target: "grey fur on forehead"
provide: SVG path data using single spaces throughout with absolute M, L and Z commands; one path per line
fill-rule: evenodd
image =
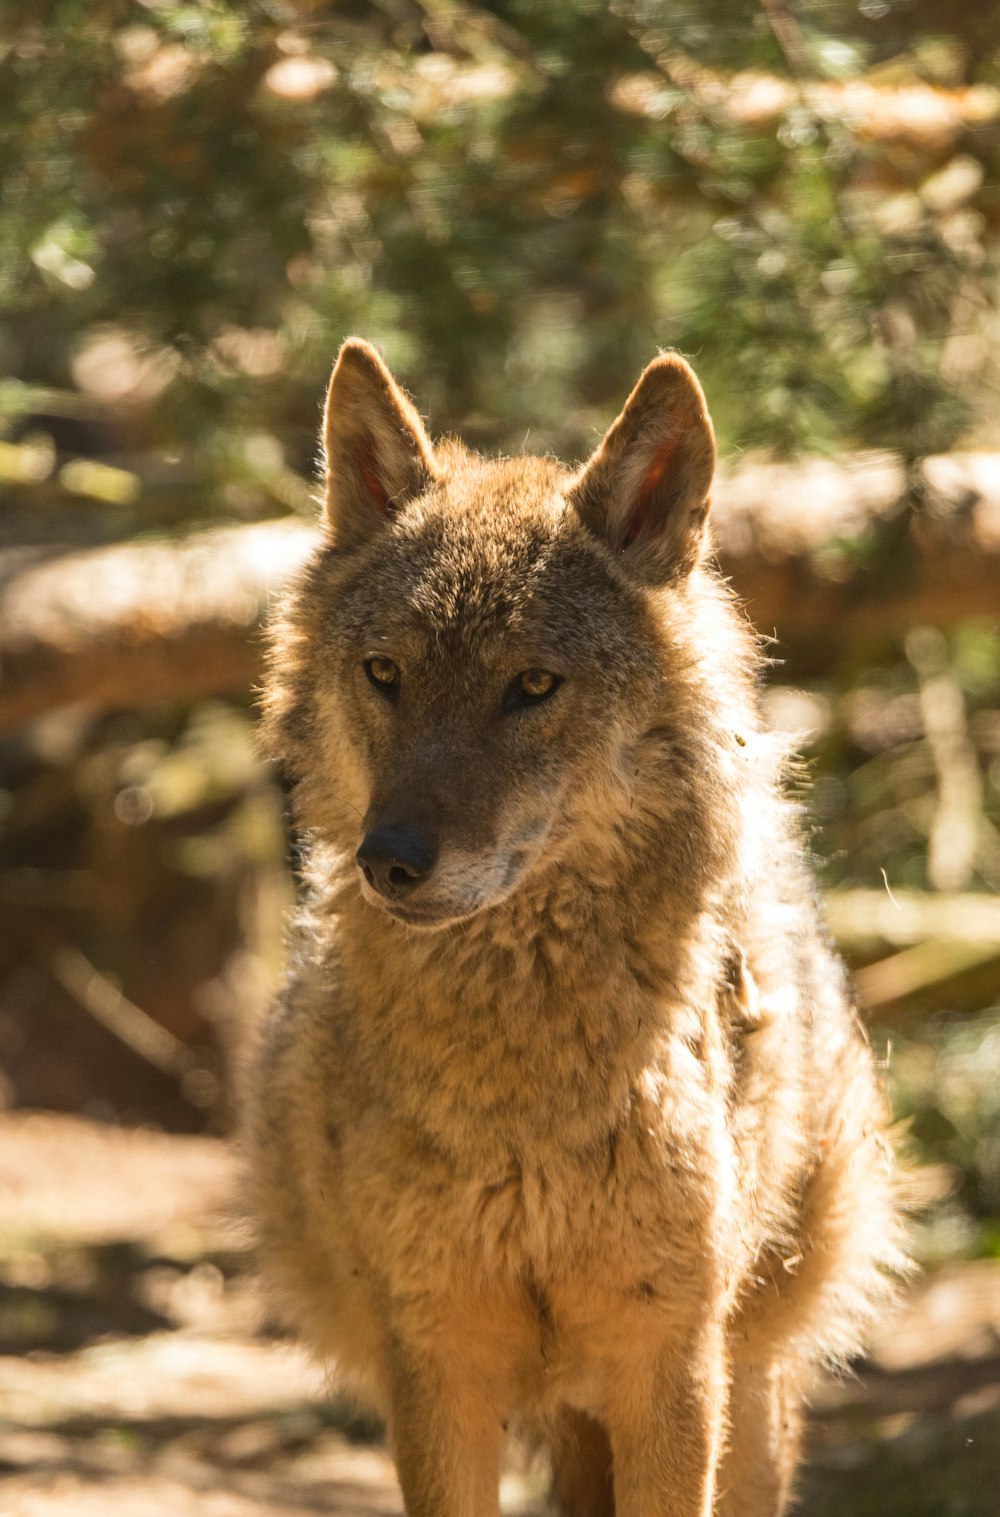
M 513 459 L 497 480 L 485 463 L 480 480 L 463 478 L 458 489 L 448 479 L 408 506 L 374 542 L 346 586 L 339 606 L 351 625 L 357 627 L 376 595 L 388 595 L 397 613 L 434 635 L 487 638 L 544 631 L 567 640 L 615 645 L 601 611 L 614 601 L 620 614 L 642 615 L 643 595 L 616 572 L 612 556 L 583 523 L 560 491 L 569 476 L 549 459 Z M 357 599 L 350 593 L 354 584 L 359 587 Z

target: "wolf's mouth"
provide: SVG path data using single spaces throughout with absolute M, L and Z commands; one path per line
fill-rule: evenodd
M 458 911 L 451 909 L 438 911 L 428 910 L 417 910 L 410 906 L 404 906 L 399 903 L 380 898 L 376 903 L 385 913 L 408 926 L 426 930 L 431 930 L 455 924 L 475 915 L 490 903 L 486 902 L 478 904 L 468 909 Z
M 468 903 L 443 902 L 436 904 L 429 901 L 419 904 L 408 899 L 393 898 L 374 888 L 360 871 L 359 882 L 361 895 L 370 904 L 386 916 L 409 927 L 425 930 L 439 929 L 473 916 L 486 905 L 488 901 L 475 901 Z
M 434 930 L 467 921 L 499 904 L 507 898 L 520 873 L 516 871 L 504 883 L 504 888 L 499 891 L 465 903 L 446 904 L 436 908 L 429 905 L 419 908 L 413 904 L 392 900 L 363 887 L 365 897 L 387 915 L 410 927 L 425 930 Z

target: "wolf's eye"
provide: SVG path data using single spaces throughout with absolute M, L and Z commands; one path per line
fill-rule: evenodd
M 503 703 L 504 708 L 508 710 L 540 702 L 552 695 L 562 682 L 561 677 L 551 672 L 540 669 L 531 669 L 521 673 L 512 681 L 505 694 Z
M 370 682 L 384 694 L 393 695 L 399 687 L 400 673 L 399 667 L 392 661 L 384 658 L 374 657 L 365 661 L 364 668 Z
M 540 699 L 552 693 L 558 682 L 558 677 L 550 672 L 538 669 L 531 669 L 518 676 L 517 682 L 521 693 L 531 699 Z

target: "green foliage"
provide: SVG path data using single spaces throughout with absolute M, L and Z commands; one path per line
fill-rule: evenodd
M 942 1166 L 941 1196 L 918 1220 L 917 1239 L 922 1256 L 931 1263 L 958 1252 L 1000 1256 L 1000 1014 L 995 1011 L 971 1019 L 940 1017 L 916 1031 L 894 1036 L 888 1062 L 895 1112 L 907 1125 L 909 1136 L 922 1162 Z
M 891 445 L 912 459 L 949 446 L 980 418 L 978 395 L 990 352 L 973 330 L 958 366 L 948 338 L 958 321 L 982 326 L 993 237 L 999 21 L 982 7 L 952 16 L 932 2 L 743 7 L 734 1 L 584 0 L 322 5 L 318 0 L 62 0 L 47 7 L 11 0 L 0 25 L 0 164 L 5 165 L 0 220 L 0 381 L 9 441 L 46 428 L 58 444 L 49 475 L 5 466 L 18 499 L 43 506 L 75 490 L 58 472 L 75 454 L 108 455 L 134 470 L 142 492 L 119 510 L 118 528 L 212 513 L 261 514 L 301 503 L 311 464 L 318 399 L 337 343 L 352 330 L 376 339 L 414 387 L 437 429 L 460 429 L 487 446 L 530 446 L 584 452 L 655 348 L 674 344 L 697 358 L 727 447 L 824 448 Z M 917 88 L 928 127 L 897 94 L 902 85 Z
M 964 805 L 975 814 L 976 836 L 963 886 L 994 891 L 1000 889 L 1000 759 L 996 756 L 1000 734 L 1000 633 L 994 624 L 967 621 L 945 635 L 933 629 L 913 629 L 902 648 L 896 641 L 872 649 L 862 668 L 842 671 L 839 686 L 828 682 L 811 694 L 814 705 L 806 718 L 812 725 L 807 805 L 816 827 L 814 846 L 822 862 L 824 883 L 830 888 L 882 886 L 883 872 L 891 888 L 943 888 L 930 869 L 928 840 L 939 818 L 943 763 L 955 765 L 955 752 L 939 753 L 927 729 L 927 684 L 942 677 L 955 710 L 951 742 L 970 769 Z M 924 665 L 923 652 L 927 647 L 936 662 L 932 670 Z

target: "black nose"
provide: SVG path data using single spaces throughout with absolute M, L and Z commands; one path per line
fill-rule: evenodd
M 436 849 L 427 837 L 408 827 L 387 827 L 372 831 L 366 835 L 356 854 L 356 860 L 370 886 L 388 898 L 398 898 L 413 892 L 430 873 L 436 860 Z

